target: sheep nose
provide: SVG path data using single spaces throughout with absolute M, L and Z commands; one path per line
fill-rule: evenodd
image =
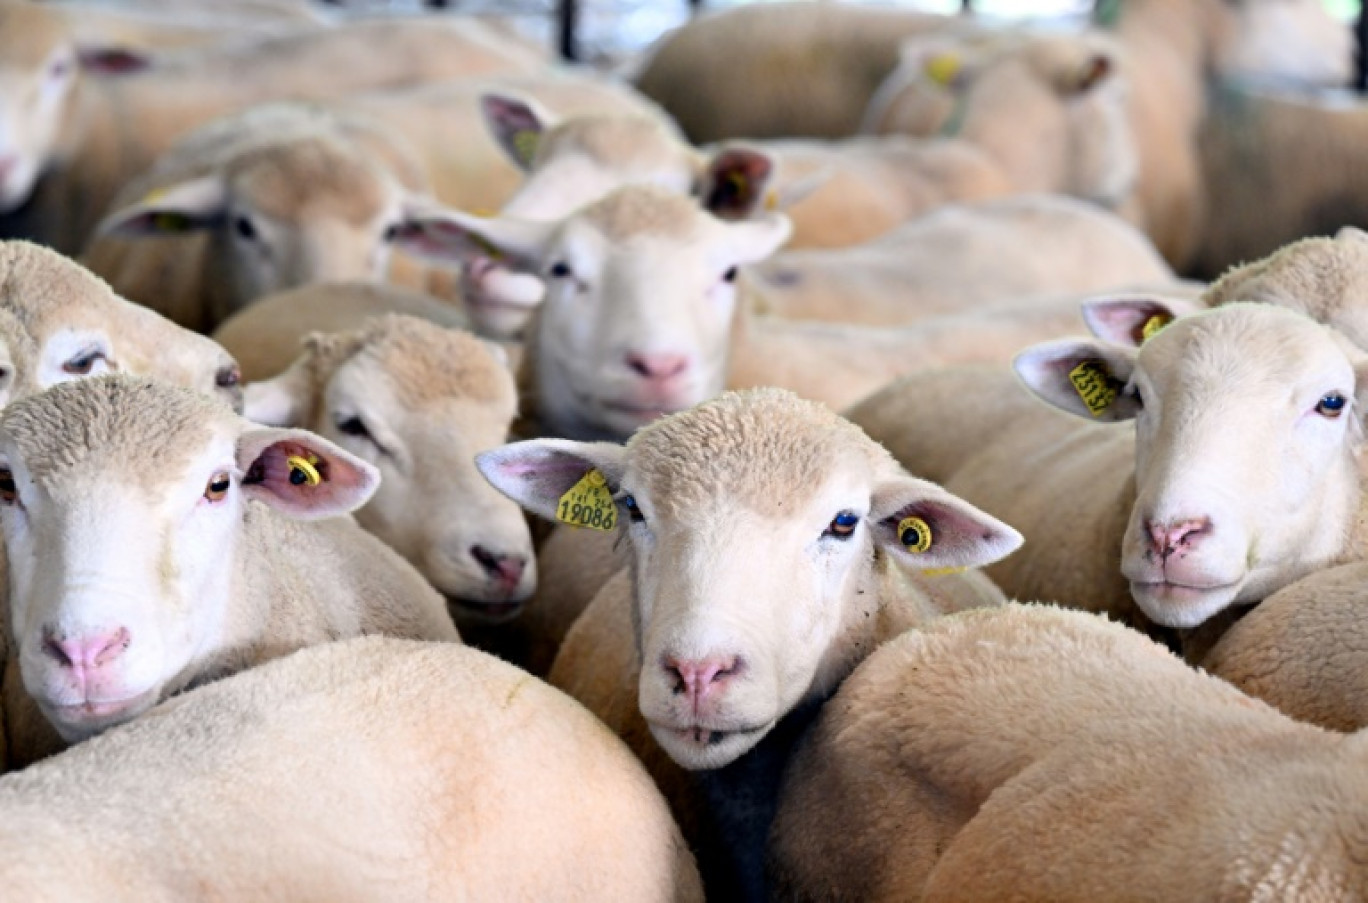
M 696 715 L 700 707 L 723 690 L 730 679 L 740 672 L 740 664 L 736 656 L 725 657 L 721 656 L 697 660 L 683 660 L 668 657 L 662 664 L 667 676 L 674 681 L 673 693 L 684 693 L 688 695 L 693 710 Z
M 508 592 L 512 592 L 519 584 L 527 565 L 527 559 L 518 555 L 497 554 L 477 545 L 471 548 L 470 552 L 472 556 L 492 579 Z
M 627 366 L 634 372 L 648 381 L 663 382 L 683 374 L 689 367 L 689 358 L 686 354 L 672 353 L 652 353 L 630 352 L 626 356 Z
M 1211 522 L 1208 517 L 1177 520 L 1165 523 L 1146 521 L 1146 529 L 1149 534 L 1153 551 L 1165 560 L 1175 551 L 1181 547 L 1190 547 L 1211 531 Z
M 111 630 L 72 637 L 67 636 L 59 637 L 53 631 L 45 631 L 43 650 L 61 666 L 77 672 L 99 669 L 121 656 L 132 641 L 126 626 Z

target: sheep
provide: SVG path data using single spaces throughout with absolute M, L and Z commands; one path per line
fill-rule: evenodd
M 31 198 L 32 203 L 0 225 L 0 236 L 33 238 L 70 254 L 78 251 L 122 184 L 145 170 L 183 134 L 208 121 L 272 99 L 311 100 L 466 75 L 539 71 L 544 64 L 533 55 L 498 38 L 479 24 L 454 17 L 416 17 L 358 22 L 246 43 L 230 42 L 116 78 L 89 78 L 78 72 L 76 47 L 62 17 L 43 4 L 0 0 L 0 214 L 14 213 Z M 37 103 L 19 102 L 32 94 Z
M 844 137 L 854 133 L 870 96 L 895 63 L 900 40 L 908 35 L 944 29 L 956 21 L 949 17 L 869 7 L 782 3 L 714 12 L 695 19 L 659 41 L 634 81 L 639 90 L 668 110 L 693 142 L 704 143 L 736 137 L 766 138 L 787 136 Z
M 1035 395 L 1073 417 L 1044 409 L 1004 371 L 965 368 L 893 385 L 848 415 L 921 473 L 1015 524 L 1029 539 L 1026 552 L 987 572 L 1009 595 L 1101 611 L 1157 636 L 1168 628 L 1189 633 L 1232 606 L 1250 604 L 1320 567 L 1362 557 L 1365 541 L 1357 524 L 1362 503 L 1356 459 L 1363 435 L 1355 413 L 1368 378 L 1368 357 L 1340 334 L 1296 312 L 1265 304 L 1234 303 L 1174 320 L 1136 349 L 1100 341 L 1062 340 L 1025 350 L 1015 360 L 1016 373 Z M 1174 314 L 1156 299 L 1134 299 L 1111 304 L 1112 317 L 1130 307 L 1135 321 Z M 952 422 L 927 438 L 892 423 Z M 1211 638 L 1198 633 L 1187 650 L 1196 657 Z M 974 417 L 963 420 L 966 398 L 974 398 Z
M 526 520 L 518 506 L 491 488 L 474 467 L 474 454 L 504 444 L 518 404 L 514 380 L 500 353 L 467 333 L 408 316 L 393 314 L 371 319 L 355 330 L 308 335 L 296 362 L 276 379 L 247 385 L 245 417 L 262 424 L 305 428 L 334 442 L 375 466 L 383 477 L 373 497 L 355 512 L 356 522 L 408 560 L 447 599 L 458 624 L 478 620 L 506 621 L 517 614 L 536 586 L 536 563 Z
M 784 241 L 790 229 L 786 218 L 773 212 L 740 222 L 722 222 L 682 196 L 657 187 L 627 186 L 557 222 L 539 223 L 508 218 L 485 219 L 447 210 L 416 210 L 404 222 L 395 243 L 410 253 L 460 261 L 499 252 L 509 266 L 549 279 L 550 292 L 529 330 L 522 374 L 525 424 L 515 431 L 580 438 L 622 438 L 664 411 L 680 410 L 719 393 L 727 380 L 728 360 L 748 360 L 745 381 L 775 382 L 792 378 L 834 405 L 848 404 L 897 375 L 925 365 L 906 350 L 935 348 L 935 333 L 910 341 L 871 330 L 802 331 L 749 314 L 748 307 L 769 307 L 772 295 L 738 301 L 738 266 L 764 259 Z M 1102 283 L 1163 276 L 1167 270 L 1129 228 L 1122 228 L 1120 244 L 1139 247 L 1129 266 L 1100 266 Z M 1047 215 L 1033 218 L 1005 201 L 1002 216 L 1035 226 L 1075 216 L 1095 229 L 1106 230 L 1115 223 L 1067 205 L 1064 216 L 1050 215 L 1063 200 L 1023 204 Z M 956 348 L 973 360 L 997 360 L 1003 355 L 1002 343 L 957 344 Z M 1004 326 L 1004 344 L 1014 347 L 1012 335 L 1052 327 L 1025 315 Z M 773 370 L 766 369 L 765 342 L 796 354 L 808 366 L 773 360 Z M 952 233 L 961 222 L 994 217 L 992 211 L 946 217 Z M 994 257 L 979 257 L 970 273 L 991 263 L 1005 265 L 1000 248 Z M 883 288 L 907 274 L 888 266 Z M 908 257 L 907 249 L 889 245 L 888 256 Z M 844 374 L 842 382 L 827 378 L 827 365 Z M 1092 237 L 1095 250 L 1108 241 L 1104 234 Z M 1016 284 L 1023 292 L 1032 277 L 1028 274 Z M 944 364 L 958 359 L 947 354 L 933 359 Z
M 6 561 L 6 668 L 1 682 L 10 766 L 22 765 L 137 716 L 175 692 L 316 643 L 367 632 L 452 642 L 458 638 L 443 600 L 407 562 L 344 516 L 374 494 L 379 474 L 373 466 L 310 432 L 259 427 L 196 392 L 139 377 L 110 374 L 61 384 L 9 404 L 0 417 L 0 513 Z
M 261 298 L 229 317 L 212 334 L 213 339 L 227 350 L 239 363 L 243 381 L 250 383 L 277 376 L 287 369 L 299 355 L 302 340 L 312 332 L 343 332 L 357 329 L 370 318 L 392 313 L 421 318 L 450 329 L 470 329 L 469 319 L 456 307 L 427 295 L 389 284 L 359 281 L 316 283 Z
M 376 123 L 337 116 L 305 104 L 264 105 L 205 125 L 186 136 L 159 159 L 157 165 L 122 189 L 81 260 L 123 295 L 148 306 L 185 327 L 206 332 L 257 297 L 314 282 L 383 277 L 389 258 L 389 244 L 406 203 L 427 189 L 419 168 L 401 146 L 388 142 Z
M 1368 726 L 1368 699 L 1363 682 L 1363 635 L 1364 587 L 1368 585 L 1368 563 L 1357 561 L 1309 574 L 1266 598 L 1229 628 L 1202 660 L 1202 667 L 1299 721 L 1312 723 L 1331 730 L 1350 732 Z
M 22 241 L 0 242 L 0 406 L 63 381 L 114 371 L 151 376 L 198 391 L 240 412 L 242 405 L 241 372 L 232 357 L 217 343 L 173 324 L 152 311 L 116 296 L 104 282 L 76 263 L 48 249 Z
M 1008 555 L 1021 543 L 1017 532 L 931 484 L 908 476 L 884 450 L 830 410 L 781 389 L 730 393 L 641 428 L 625 446 L 557 440 L 522 441 L 478 456 L 477 464 L 490 482 L 530 511 L 548 519 L 616 528 L 631 542 L 631 606 L 618 623 L 613 654 L 565 647 L 552 670 L 561 680 L 610 684 L 608 694 L 580 699 L 595 713 L 613 706 L 618 687 L 635 685 L 650 737 L 684 769 L 715 772 L 700 778 L 719 793 L 709 800 L 726 845 L 734 845 L 747 881 L 754 877 L 750 849 L 757 826 L 763 836 L 773 757 L 782 758 L 793 741 L 792 713 L 800 722 L 878 642 L 943 611 L 910 574 L 917 570 L 975 567 Z M 1001 596 L 984 580 L 974 604 L 1001 602 Z M 628 674 L 601 669 L 615 662 L 631 668 Z M 578 673 L 567 675 L 567 656 L 575 657 Z M 744 800 L 735 811 L 725 806 L 728 799 Z
M 942 35 L 909 40 L 902 50 L 902 62 L 871 101 L 860 130 L 874 135 L 938 135 L 977 149 L 998 167 L 1018 193 L 1055 192 L 1076 196 L 1117 212 L 1131 212 L 1138 169 L 1136 141 L 1126 114 L 1129 79 L 1117 44 L 1097 32 L 1061 35 L 1010 32 L 960 40 Z
M 468 647 L 371 637 L 324 644 L 182 695 L 140 719 L 0 782 L 0 880 L 13 898 L 36 901 L 309 900 L 565 900 L 702 901 L 697 870 L 657 790 L 624 747 L 578 705 L 517 669 Z
M 134 66 L 143 64 L 143 57 L 157 58 L 161 55 L 214 44 L 227 40 L 261 39 L 292 31 L 325 27 L 330 21 L 319 8 L 303 4 L 293 6 L 239 3 L 198 6 L 194 8 L 155 11 L 122 3 L 116 5 L 82 0 L 62 0 L 49 5 L 53 12 L 59 14 L 79 49 L 90 48 L 86 56 L 95 55 L 97 64 L 118 65 L 114 55 L 132 51 L 127 63 Z M 106 54 L 112 55 L 106 59 L 97 59 Z
M 1342 736 L 1292 721 L 1213 677 L 1196 672 L 1143 637 L 1096 616 L 1046 607 L 1016 605 L 944 618 L 892 640 L 870 656 L 826 706 L 784 780 L 780 808 L 770 840 L 772 872 L 781 899 L 1016 900 L 1351 900 L 1368 893 L 1361 824 L 1367 796 L 1365 735 Z

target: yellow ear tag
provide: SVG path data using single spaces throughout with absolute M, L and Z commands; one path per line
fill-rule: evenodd
M 1108 372 L 1100 363 L 1093 361 L 1086 361 L 1079 364 L 1069 372 L 1069 379 L 1091 414 L 1095 417 L 1100 416 L 1114 401 L 1119 393 L 1115 383 Z
M 1163 314 L 1156 314 L 1145 321 L 1141 330 L 1141 339 L 1142 343 L 1149 340 L 1172 321 L 1173 317 Z
M 514 133 L 512 137 L 511 142 L 518 157 L 524 164 L 530 164 L 535 157 L 542 133 L 528 129 Z
M 489 259 L 497 261 L 503 259 L 504 255 L 502 251 L 483 237 L 473 232 L 467 234 L 468 239 L 480 249 Z
M 921 573 L 927 576 L 940 576 L 958 574 L 970 569 L 966 566 L 955 566 L 929 569 L 924 569 Z
M 556 517 L 558 521 L 577 527 L 584 527 L 604 531 L 611 531 L 616 527 L 617 512 L 605 478 L 597 469 L 591 469 L 559 499 Z
M 740 198 L 744 197 L 747 193 L 748 189 L 748 180 L 744 174 L 736 170 L 732 170 L 727 173 L 725 178 L 727 183 L 733 190 L 736 196 Z
M 946 87 L 950 87 L 961 68 L 961 62 L 957 55 L 950 53 L 942 53 L 929 58 L 924 65 L 924 71 L 927 77 L 936 83 Z
M 778 194 L 776 190 L 771 190 L 766 193 L 764 201 L 764 209 L 767 211 L 773 211 L 777 209 L 778 205 Z
M 320 462 L 317 457 L 311 454 L 307 458 L 295 455 L 287 458 L 290 469 L 289 480 L 292 485 L 304 485 L 315 486 L 322 482 L 321 475 L 315 466 Z
M 900 542 L 911 552 L 919 554 L 927 551 L 932 545 L 933 540 L 932 531 L 928 523 L 924 520 L 915 516 L 909 516 L 901 520 L 898 525 L 897 534 Z

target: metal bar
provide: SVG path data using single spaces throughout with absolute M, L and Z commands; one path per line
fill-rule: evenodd
M 1355 32 L 1357 49 L 1356 68 L 1354 86 L 1361 92 L 1368 88 L 1368 2 L 1360 2 L 1359 14 L 1357 18 Z
M 558 50 L 562 58 L 569 61 L 577 61 L 579 57 L 577 41 L 577 30 L 579 14 L 579 0 L 559 0 L 557 10 Z

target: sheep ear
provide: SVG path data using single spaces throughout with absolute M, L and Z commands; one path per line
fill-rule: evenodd
M 602 474 L 611 493 L 617 491 L 626 463 L 626 449 L 621 445 L 600 442 L 594 443 L 554 439 L 516 442 L 476 455 L 476 464 L 490 484 L 529 511 L 550 520 L 556 520 L 559 503 L 566 493 L 595 469 Z
M 773 204 L 766 200 L 771 196 L 769 186 L 776 168 L 773 159 L 763 151 L 740 145 L 730 145 L 722 149 L 711 158 L 701 178 L 698 194 L 705 209 L 722 219 L 744 219 L 762 210 L 773 209 Z
M 311 520 L 337 516 L 351 512 L 368 501 L 379 485 L 380 475 L 376 468 L 321 437 L 303 430 L 262 428 L 251 428 L 242 433 L 237 444 L 237 464 L 245 475 L 241 483 L 244 493 L 295 519 Z
M 719 273 L 732 266 L 760 261 L 770 256 L 787 241 L 792 232 L 792 223 L 785 214 L 771 213 L 758 218 L 727 224 L 724 235 L 716 247 L 712 248 L 710 256 Z
M 985 566 L 999 560 L 1019 548 L 1023 541 L 1021 534 L 1011 527 L 932 483 L 907 476 L 881 483 L 875 487 L 869 518 L 876 542 L 902 563 L 923 570 Z
M 1135 396 L 1123 392 L 1134 371 L 1136 350 L 1093 341 L 1065 339 L 1033 346 L 1019 353 L 1013 363 L 1018 376 L 1036 396 L 1061 410 L 1094 420 L 1111 422 L 1132 419 L 1141 408 Z
M 83 45 L 77 47 L 77 56 L 82 70 L 101 76 L 112 76 L 125 75 L 151 68 L 152 60 L 150 56 L 138 50 L 126 47 Z
M 496 141 L 512 161 L 521 169 L 526 171 L 531 169 L 542 137 L 555 124 L 553 116 L 531 100 L 508 94 L 486 93 L 480 97 L 481 110 L 486 126 Z
M 557 223 L 532 222 L 508 218 L 486 218 L 435 206 L 409 208 L 396 228 L 395 244 L 414 256 L 443 263 L 462 263 L 481 258 L 493 259 L 521 272 L 535 272 L 547 243 L 558 227 Z
M 273 378 L 249 383 L 244 389 L 244 407 L 243 416 L 255 423 L 271 426 L 284 427 L 300 425 L 308 414 L 309 404 L 313 397 L 314 388 L 311 370 L 312 351 L 307 350 L 284 371 Z
M 1081 303 L 1082 316 L 1090 331 L 1100 339 L 1129 347 L 1138 347 L 1174 320 L 1195 312 L 1198 308 L 1189 302 L 1152 296 L 1095 297 Z
M 1116 70 L 1116 64 L 1111 55 L 1101 52 L 1094 52 L 1078 64 L 1069 68 L 1066 72 L 1060 74 L 1057 84 L 1058 89 L 1065 95 L 1079 95 L 1089 92 L 1112 77 Z
M 152 191 L 141 200 L 107 215 L 96 228 L 97 236 L 110 235 L 125 238 L 136 238 L 166 236 L 212 228 L 222 223 L 226 210 L 226 186 L 219 176 L 207 176 Z

